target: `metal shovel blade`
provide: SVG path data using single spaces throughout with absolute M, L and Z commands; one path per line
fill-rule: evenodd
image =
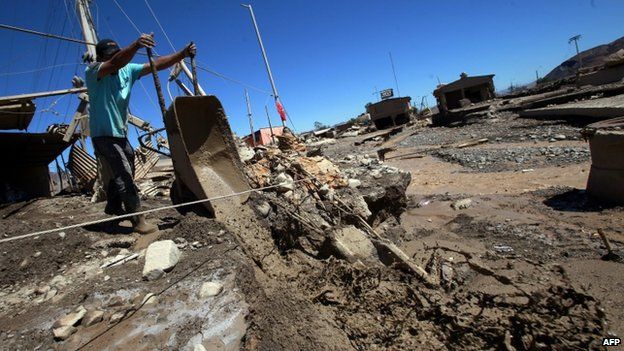
M 166 113 L 165 122 L 176 179 L 184 189 L 191 193 L 195 199 L 203 199 L 229 195 L 250 189 L 247 179 L 243 171 L 243 166 L 236 148 L 232 133 L 223 108 L 219 100 L 214 96 L 188 96 L 186 97 L 177 97 Z M 248 194 L 244 194 L 203 203 L 207 210 L 219 219 L 235 211 L 248 198 Z

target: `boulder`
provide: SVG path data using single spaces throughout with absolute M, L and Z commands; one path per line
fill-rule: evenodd
M 79 306 L 74 312 L 70 313 L 59 319 L 54 323 L 53 328 L 57 329 L 57 328 L 77 325 L 83 318 L 87 312 L 87 311 L 83 306 Z
M 164 273 L 173 269 L 178 262 L 180 257 L 180 252 L 173 240 L 163 240 L 161 241 L 156 241 L 148 246 L 145 256 L 145 264 L 143 270 L 143 278 L 149 280 L 154 280 L 162 277 Z

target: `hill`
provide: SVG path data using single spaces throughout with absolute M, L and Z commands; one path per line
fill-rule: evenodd
M 608 44 L 600 45 L 590 49 L 583 51 L 580 53 L 584 67 L 598 66 L 604 64 L 607 57 L 619 50 L 624 49 L 624 37 L 622 37 Z M 553 81 L 570 76 L 575 75 L 579 65 L 577 56 L 575 55 L 556 67 L 543 78 L 547 81 Z

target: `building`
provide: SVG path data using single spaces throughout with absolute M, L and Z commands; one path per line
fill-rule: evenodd
M 495 96 L 495 92 L 493 80 L 494 75 L 474 76 L 470 77 L 465 73 L 461 73 L 460 79 L 448 84 L 440 85 L 433 93 L 437 100 L 439 110 L 442 115 L 452 110 L 468 106 L 473 103 L 477 103 L 493 99 Z
M 271 135 L 280 136 L 283 134 L 283 125 L 278 127 L 266 128 L 262 128 L 254 132 L 255 138 L 255 146 L 262 145 L 267 145 L 271 143 Z M 250 134 L 242 138 L 244 142 L 245 141 L 249 146 L 253 146 L 252 136 Z
M 366 105 L 366 110 L 377 129 L 385 129 L 404 124 L 410 121 L 411 115 L 411 107 L 410 105 L 411 97 L 399 97 L 397 98 L 391 98 L 385 99 L 376 103 L 371 103 Z

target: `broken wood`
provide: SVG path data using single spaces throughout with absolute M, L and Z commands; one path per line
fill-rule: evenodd
M 463 148 L 477 145 L 488 142 L 490 140 L 486 138 L 482 138 L 477 140 L 464 142 L 456 146 L 458 148 Z

